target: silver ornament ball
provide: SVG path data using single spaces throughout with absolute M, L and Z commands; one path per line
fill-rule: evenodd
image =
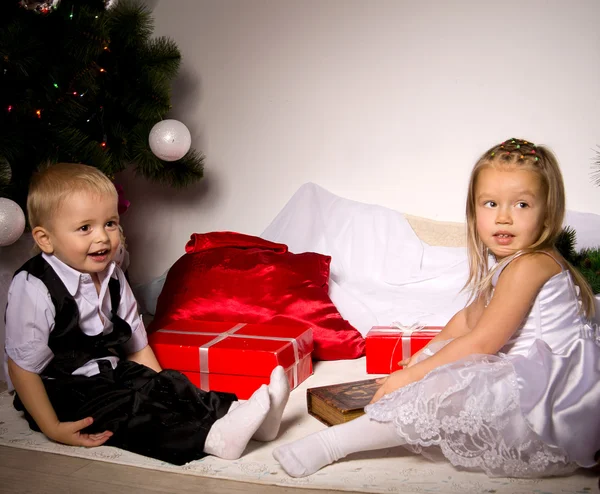
M 20 206 L 15 202 L 7 198 L 0 198 L 0 247 L 11 245 L 19 239 L 23 233 L 25 228 L 25 216 Z
M 189 151 L 191 144 L 191 136 L 189 131 L 185 125 L 179 121 L 171 119 L 161 121 L 154 125 L 149 134 L 149 144 L 152 151 L 159 159 L 166 161 L 175 161 L 181 159 Z

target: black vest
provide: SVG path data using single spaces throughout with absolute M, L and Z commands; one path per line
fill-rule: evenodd
M 117 315 L 120 299 L 120 284 L 118 280 L 111 277 L 109 281 L 109 290 L 112 308 L 110 320 L 113 324 L 113 329 L 111 333 L 88 336 L 79 328 L 79 313 L 76 302 L 56 273 L 40 254 L 27 261 L 15 274 L 25 271 L 41 280 L 47 288 L 56 311 L 54 330 L 50 331 L 48 345 L 55 356 L 40 375 L 54 378 L 71 374 L 90 360 L 111 356 L 123 357 L 121 345 L 130 339 L 132 333 L 130 325 Z

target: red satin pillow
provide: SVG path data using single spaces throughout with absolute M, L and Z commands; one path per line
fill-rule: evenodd
M 213 232 L 204 234 L 193 233 L 186 247 L 186 253 L 170 269 L 158 301 L 154 320 L 149 327 L 150 332 L 174 321 L 191 320 L 310 325 L 313 329 L 315 347 L 313 357 L 320 360 L 354 359 L 364 354 L 364 337 L 342 317 L 328 296 L 330 257 L 316 253 L 292 254 L 285 245 L 271 242 L 257 237 L 231 232 Z

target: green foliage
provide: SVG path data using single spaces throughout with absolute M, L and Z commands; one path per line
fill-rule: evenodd
M 592 249 L 583 249 L 579 254 L 578 261 L 575 265 L 589 283 L 595 295 L 596 294 L 600 293 L 600 248 L 596 248 Z
M 576 233 L 574 229 L 567 226 L 562 231 L 556 243 L 556 247 L 563 257 L 576 268 L 577 268 L 586 279 L 590 285 L 595 295 L 600 293 L 600 247 L 591 249 L 589 248 L 576 252 L 575 248 L 576 238 Z
M 577 254 L 575 249 L 576 237 L 576 233 L 574 229 L 569 226 L 565 226 L 562 230 L 559 236 L 555 245 L 557 249 L 561 254 L 569 263 L 573 264 L 576 262 Z
M 131 165 L 137 173 L 147 178 L 177 186 L 186 185 L 201 178 L 203 171 L 203 157 L 192 149 L 180 161 L 164 162 L 157 158 L 149 149 L 148 134 L 153 125 L 164 118 L 170 108 L 170 85 L 178 70 L 181 57 L 176 44 L 166 37 L 152 38 L 153 21 L 146 7 L 134 0 L 121 0 L 106 11 L 103 0 L 62 0 L 56 9 L 45 15 L 23 9 L 16 0 L 0 1 L 0 195 L 9 197 L 24 207 L 29 180 L 33 172 L 43 163 L 64 161 L 81 162 L 95 166 L 111 176 Z

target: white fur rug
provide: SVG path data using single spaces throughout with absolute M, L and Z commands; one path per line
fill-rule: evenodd
M 176 473 L 282 486 L 378 493 L 507 493 L 588 493 L 597 491 L 597 472 L 581 471 L 570 477 L 538 480 L 489 479 L 486 475 L 457 471 L 447 463 L 432 463 L 420 457 L 411 455 L 399 448 L 356 455 L 323 469 L 314 475 L 303 479 L 294 479 L 287 476 L 271 456 L 271 452 L 276 444 L 288 442 L 326 427 L 306 413 L 305 390 L 310 387 L 365 378 L 365 363 L 363 359 L 351 361 L 318 362 L 315 367 L 315 374 L 293 391 L 285 414 L 281 437 L 271 443 L 251 442 L 244 456 L 235 462 L 209 457 L 179 467 L 107 446 L 90 449 L 72 447 L 56 444 L 48 440 L 41 434 L 30 431 L 25 421 L 12 407 L 12 397 L 5 393 L 0 394 L 0 445 L 66 455 Z

